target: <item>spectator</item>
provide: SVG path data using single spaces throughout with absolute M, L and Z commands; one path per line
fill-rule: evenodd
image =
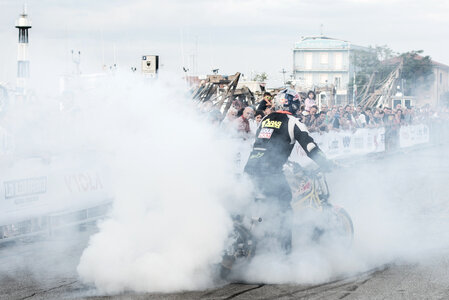
M 259 125 L 261 121 L 265 115 L 263 111 L 261 110 L 257 110 L 255 113 L 254 119 L 257 125 Z
M 355 106 L 347 105 L 343 107 L 341 105 L 329 107 L 323 104 L 321 112 L 316 105 L 311 105 L 307 112 L 306 105 L 302 104 L 296 111 L 297 116 L 308 128 L 312 132 L 327 132 L 330 130 L 355 130 L 358 128 L 372 128 L 385 127 L 385 134 L 386 148 L 391 149 L 397 147 L 399 132 L 401 126 L 412 124 L 413 122 L 420 123 L 425 123 L 443 119 L 449 119 L 449 108 L 440 108 L 436 109 L 427 105 L 420 108 L 406 107 L 403 110 L 400 105 L 396 105 L 394 111 L 390 107 L 376 108 L 369 108 L 364 109 L 359 105 Z M 215 108 L 212 101 L 209 100 L 199 104 L 199 109 L 212 124 L 231 128 L 234 133 L 237 131 L 246 139 L 250 138 L 252 133 L 256 131 L 260 123 L 264 116 L 272 112 L 271 106 L 272 97 L 270 93 L 264 93 L 263 103 L 259 103 L 259 108 L 262 104 L 266 109 L 256 111 L 251 107 L 244 108 L 244 104 L 237 99 L 232 102 L 232 105 L 223 121 L 221 112 Z M 315 93 L 310 91 L 306 100 L 308 105 L 315 100 Z
M 406 108 L 404 112 L 404 123 L 409 125 L 412 124 L 413 120 L 413 116 L 412 109 L 410 108 Z
M 341 111 L 343 111 L 343 108 L 341 107 L 339 107 L 338 111 L 334 114 L 332 122 L 332 129 L 340 130 L 340 119 L 343 114 Z
M 298 118 L 300 122 L 304 123 L 305 121 L 304 116 L 305 118 L 305 105 L 300 105 L 300 107 L 297 111 L 296 113 L 296 117 Z
M 357 128 L 362 128 L 366 127 L 367 121 L 366 123 L 366 118 L 364 114 L 362 114 L 361 108 L 362 107 L 358 106 L 355 112 L 354 121 L 354 123 Z
M 309 90 L 307 99 L 305 101 L 305 111 L 307 111 L 309 112 L 312 106 L 316 105 L 316 96 L 315 92 Z
M 379 109 L 376 109 L 374 112 L 373 116 L 373 120 L 375 124 L 375 127 L 382 127 L 383 125 L 383 110 Z
M 354 117 L 355 111 L 355 109 L 353 105 L 349 105 L 350 111 L 350 115 L 351 113 Z
M 346 112 L 340 117 L 339 122 L 339 128 L 342 130 L 349 130 L 351 128 L 350 124 L 349 119 L 348 120 L 350 113 L 348 112 Z
M 394 116 L 393 114 L 392 116 L 392 111 L 389 107 L 385 107 L 384 109 L 383 124 L 385 126 L 391 126 L 393 124 Z
M 399 126 L 404 123 L 403 119 L 404 119 L 402 114 L 402 110 L 401 109 L 397 109 L 395 115 L 394 121 L 393 121 L 395 125 Z
M 333 121 L 335 117 L 335 115 L 337 111 L 336 107 L 333 108 L 326 113 L 325 123 L 329 126 L 328 127 L 333 124 Z
M 243 107 L 239 109 L 238 110 L 236 117 L 238 118 L 241 117 L 245 108 Z
M 272 105 L 272 100 L 273 98 L 271 94 L 272 93 L 266 92 L 263 94 L 263 98 L 260 102 L 257 108 L 257 110 L 265 111 L 268 107 L 269 108 L 271 109 Z M 266 113 L 265 115 L 267 115 Z
M 366 108 L 364 112 L 362 112 L 365 116 L 366 123 L 367 127 L 374 127 L 373 120 L 373 114 L 371 108 L 367 107 L 369 108 Z
M 344 107 L 344 111 L 350 114 L 352 113 L 351 107 L 349 104 Z
M 313 105 L 310 109 L 309 113 L 305 116 L 305 124 L 308 128 L 313 126 L 315 121 L 318 117 L 317 113 L 318 109 L 319 108 L 315 105 Z
M 273 112 L 273 109 L 271 107 L 267 107 L 267 108 L 264 109 L 266 110 L 263 110 L 265 116 Z
M 385 148 L 386 150 L 390 150 L 396 148 L 398 143 L 397 142 L 398 132 L 397 128 L 394 123 L 395 117 L 391 112 L 392 112 L 390 108 L 385 106 L 384 111 L 383 124 L 385 128 Z
M 253 118 L 254 116 L 254 110 L 250 107 L 246 107 L 243 111 L 242 115 L 235 120 L 237 133 L 238 132 L 245 140 L 250 136 L 251 131 L 250 124 L 249 120 Z
M 259 110 L 258 109 L 255 113 L 254 117 L 255 118 L 250 120 L 250 128 L 251 132 L 255 133 L 256 132 L 258 127 L 259 127 L 261 121 L 265 115 L 264 115 L 263 111 Z
M 322 111 L 319 113 L 319 117 L 316 120 L 314 126 L 313 126 L 315 131 L 322 132 L 327 132 L 328 130 L 328 126 L 326 122 L 326 112 Z
M 240 100 L 237 99 L 232 102 L 232 106 L 237 112 L 244 107 L 243 106 L 243 105 Z
M 237 110 L 233 107 L 231 107 L 228 111 L 225 118 L 224 119 L 221 124 L 223 128 L 230 128 L 234 121 L 235 120 L 237 119 Z
M 321 105 L 321 110 L 319 111 L 327 113 L 329 109 L 327 105 Z
M 356 123 L 353 113 L 354 115 L 354 110 L 353 106 L 349 105 L 346 105 L 344 109 L 344 112 L 347 113 L 345 117 L 346 117 L 351 124 L 355 124 Z

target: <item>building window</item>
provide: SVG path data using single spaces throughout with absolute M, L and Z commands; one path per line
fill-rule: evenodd
M 335 53 L 335 69 L 337 70 L 341 70 L 343 67 L 343 57 L 342 53 Z
M 442 84 L 442 73 L 440 73 L 440 84 Z
M 320 64 L 328 64 L 328 53 L 320 53 Z
M 313 65 L 313 53 L 306 53 L 305 56 L 305 69 L 307 70 L 311 70 Z
M 341 85 L 341 78 L 342 80 L 341 76 L 335 76 L 334 81 L 334 86 L 338 89 L 340 89 Z
M 404 100 L 405 105 L 407 108 L 411 108 L 411 100 L 405 99 L 407 100 Z

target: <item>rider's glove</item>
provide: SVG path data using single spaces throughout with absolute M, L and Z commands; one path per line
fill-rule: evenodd
M 320 170 L 325 173 L 326 173 L 330 172 L 334 167 L 335 169 L 335 165 L 333 161 L 326 159 L 326 161 L 323 161 L 320 166 Z
M 312 160 L 314 160 L 315 164 L 316 162 L 320 168 L 322 172 L 330 172 L 332 168 L 334 165 L 332 161 L 327 159 L 324 153 L 317 147 L 311 150 L 309 155 Z

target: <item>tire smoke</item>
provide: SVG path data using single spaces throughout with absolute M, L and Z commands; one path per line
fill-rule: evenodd
M 181 290 L 203 289 L 212 286 L 212 265 L 220 262 L 222 249 L 232 225 L 228 212 L 232 205 L 249 198 L 234 177 L 233 146 L 225 137 L 221 138 L 218 130 L 199 117 L 192 103 L 180 98 L 181 92 L 161 79 L 149 87 L 131 84 L 132 88 L 123 90 L 123 86 L 119 85 L 109 92 L 107 109 L 99 116 L 102 120 L 97 128 L 110 136 L 96 137 L 96 145 L 100 142 L 113 152 L 114 186 L 115 198 L 110 218 L 99 225 L 100 231 L 92 237 L 80 260 L 77 270 L 83 281 L 94 284 L 100 292 L 116 293 L 128 290 L 162 292 Z
M 220 134 L 221 130 L 209 125 L 186 100 L 179 99 L 180 90 L 159 80 L 156 84 L 136 86 L 134 82 L 111 87 L 104 97 L 107 101 L 97 106 L 90 102 L 88 111 L 94 112 L 88 118 L 95 133 L 105 133 L 101 135 L 90 134 L 90 139 L 97 149 L 111 152 L 111 167 L 114 171 L 115 202 L 110 218 L 99 225 L 100 232 L 92 237 L 80 260 L 78 272 L 83 281 L 95 285 L 101 293 L 117 293 L 130 290 L 141 292 L 166 292 L 203 289 L 214 286 L 214 265 L 220 263 L 222 251 L 230 243 L 228 236 L 232 229 L 231 213 L 258 214 L 258 208 L 249 203 L 253 196 L 251 186 L 243 177 L 236 179 L 233 165 L 236 146 Z M 444 186 L 435 178 L 435 168 L 441 172 L 441 165 L 448 165 L 449 161 L 434 157 L 426 164 L 415 158 L 420 156 L 412 153 L 404 156 L 385 156 L 382 164 L 359 160 L 357 164 L 329 174 L 330 201 L 345 208 L 353 219 L 355 231 L 354 243 L 351 248 L 328 244 L 293 249 L 291 254 L 286 255 L 275 245 L 259 252 L 250 264 L 238 270 L 236 278 L 247 282 L 280 283 L 320 283 L 352 275 L 393 263 L 418 263 L 448 246 L 443 228 L 448 225 L 438 212 L 428 208 L 435 205 L 444 207 Z M 422 186 L 433 186 L 433 199 L 427 198 Z M 263 226 L 276 230 L 277 223 L 266 219 Z M 420 173 L 412 172 L 419 168 Z

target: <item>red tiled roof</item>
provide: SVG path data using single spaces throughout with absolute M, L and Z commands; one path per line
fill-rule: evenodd
M 397 56 L 390 59 L 382 61 L 383 64 L 396 64 L 400 63 L 401 59 L 400 56 Z M 439 66 L 437 67 L 449 69 L 449 66 L 442 63 L 438 62 L 434 60 L 431 60 L 431 61 L 434 66 Z M 416 55 L 415 58 L 420 60 L 423 59 L 423 56 L 419 55 Z

